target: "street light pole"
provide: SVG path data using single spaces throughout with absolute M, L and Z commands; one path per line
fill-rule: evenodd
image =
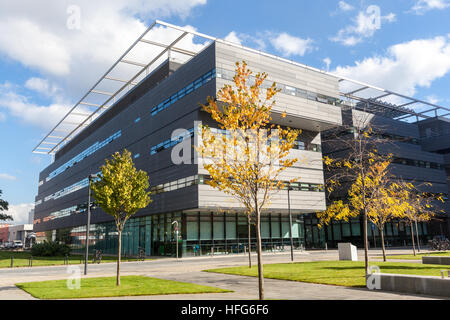
M 291 254 L 291 261 L 294 261 L 293 250 L 293 244 L 292 227 L 292 216 L 290 208 L 290 190 L 292 190 L 292 188 L 289 184 L 288 189 L 288 210 L 289 216 L 290 232 L 290 236 Z
M 178 222 L 179 221 L 175 220 L 171 223 L 174 224 L 175 224 L 176 241 L 176 257 L 178 261 L 178 255 L 179 257 L 178 252 Z
M 86 238 L 85 243 L 85 258 L 84 275 L 87 275 L 88 258 L 89 244 L 89 240 L 90 220 L 90 216 L 91 216 L 90 212 L 91 204 L 90 205 L 91 199 L 90 201 L 91 195 L 91 182 L 94 177 L 96 177 L 97 176 L 92 174 L 88 176 L 88 196 L 87 215 Z

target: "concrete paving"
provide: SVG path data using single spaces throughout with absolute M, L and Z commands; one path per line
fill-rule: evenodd
M 206 269 L 244 265 L 248 264 L 248 255 L 242 255 L 184 258 L 177 260 L 173 258 L 161 258 L 150 261 L 140 262 L 124 262 L 121 266 L 121 275 L 141 275 L 218 287 L 235 291 L 231 293 L 196 294 L 145 296 L 102 298 L 105 299 L 133 299 L 166 300 L 173 299 L 194 300 L 198 299 L 207 300 L 253 300 L 258 298 L 257 279 L 253 277 L 249 277 L 202 272 Z M 353 288 L 269 279 L 265 279 L 266 299 L 335 299 L 344 300 L 349 299 L 376 300 L 393 299 L 397 300 L 412 299 L 439 299 L 441 298 L 387 292 L 373 291 L 363 288 Z M 49 280 L 68 279 L 67 266 L 52 266 L 46 267 L 0 269 L 0 300 L 13 299 L 35 299 L 15 286 L 14 283 Z M 336 250 L 323 251 L 295 252 L 294 262 L 311 261 L 338 260 L 338 254 Z M 114 262 L 97 265 L 89 265 L 87 277 L 114 276 L 116 266 Z M 290 262 L 290 252 L 264 254 L 263 263 L 283 263 Z M 375 263 L 380 260 L 374 258 L 381 255 L 381 251 L 371 250 L 370 255 Z M 395 254 L 409 253 L 409 250 L 396 250 Z M 363 260 L 363 251 L 358 251 L 359 260 Z M 256 254 L 251 258 L 256 264 Z M 79 265 L 81 273 L 83 273 L 83 265 Z M 389 251 L 394 254 L 394 249 Z

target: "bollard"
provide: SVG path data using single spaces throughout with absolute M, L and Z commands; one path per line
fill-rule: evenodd
M 13 268 L 14 263 L 14 259 L 12 255 L 11 258 L 11 266 L 9 267 Z
M 29 267 L 32 267 L 33 262 L 33 258 L 31 255 L 29 258 Z
M 214 254 L 214 247 L 211 247 L 211 255 L 213 258 Z
M 325 243 L 325 248 L 326 252 L 328 250 L 327 246 L 327 243 Z

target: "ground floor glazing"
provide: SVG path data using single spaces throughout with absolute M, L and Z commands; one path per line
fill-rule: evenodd
M 249 231 L 247 216 L 243 214 L 233 213 L 201 212 L 174 212 L 141 217 L 130 218 L 126 225 L 122 234 L 122 254 L 126 256 L 138 255 L 140 248 L 144 251 L 146 256 L 175 256 L 177 240 L 179 256 L 190 256 L 220 254 L 242 253 L 248 250 L 248 235 Z M 292 236 L 295 249 L 304 248 L 314 249 L 335 248 L 339 242 L 350 242 L 359 247 L 363 246 L 362 230 L 363 225 L 361 219 L 355 219 L 348 222 L 342 222 L 336 221 L 329 225 L 319 228 L 314 214 L 293 214 L 292 219 Z M 263 251 L 282 251 L 290 248 L 290 226 L 288 214 L 272 213 L 266 213 L 261 216 L 261 234 Z M 90 225 L 89 240 L 90 251 L 101 250 L 105 254 L 117 254 L 118 236 L 114 222 Z M 41 233 L 40 240 L 47 239 L 67 243 L 75 253 L 84 253 L 86 238 L 86 226 L 54 230 Z M 412 245 L 410 228 L 401 222 L 391 222 L 385 226 L 385 243 L 386 247 Z M 368 230 L 369 245 L 372 248 L 381 246 L 379 231 L 370 224 Z M 420 241 L 424 245 L 430 237 L 428 223 L 418 223 L 417 228 Z M 256 235 L 255 224 L 250 224 L 250 245 L 253 252 L 256 248 Z

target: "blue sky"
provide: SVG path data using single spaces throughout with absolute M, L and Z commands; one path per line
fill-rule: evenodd
M 283 1 L 155 0 L 151 1 L 137 0 L 70 0 L 9 0 L 0 3 L 0 119 L 0 133 L 3 145 L 0 161 L 0 188 L 11 205 L 11 212 L 18 223 L 24 221 L 27 211 L 32 208 L 37 190 L 39 172 L 50 163 L 50 156 L 31 154 L 32 149 L 49 130 L 139 35 L 156 18 L 176 25 L 193 27 L 199 32 L 236 42 L 309 65 L 449 107 L 450 101 L 450 0 L 344 1 L 319 0 L 313 1 Z M 79 28 L 71 29 L 66 26 L 74 4 L 79 10 Z

